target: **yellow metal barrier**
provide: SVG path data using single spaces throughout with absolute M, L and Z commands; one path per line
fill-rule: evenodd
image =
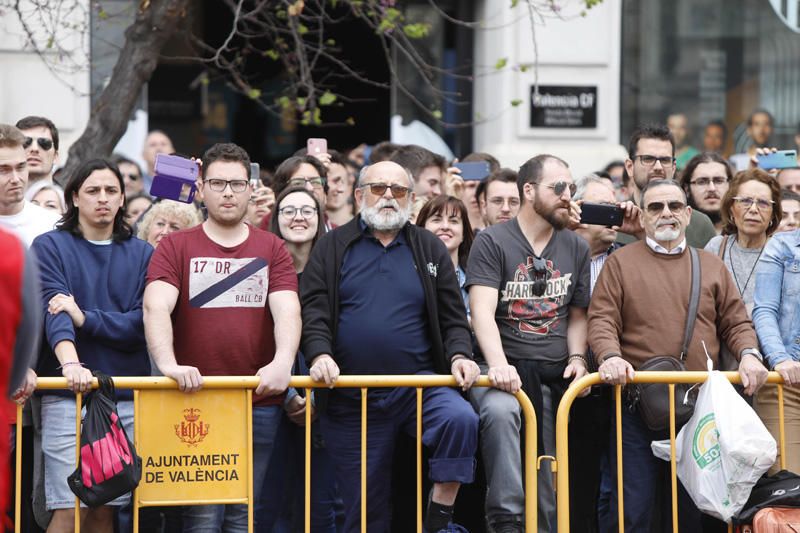
M 417 411 L 416 437 L 417 507 L 417 532 L 422 533 L 423 496 L 422 491 L 422 389 L 433 387 L 457 387 L 455 379 L 448 376 L 341 376 L 336 383 L 335 388 L 360 388 L 362 401 L 361 470 L 361 530 L 366 533 L 367 416 L 367 396 L 369 387 L 412 387 L 416 389 Z M 143 502 L 147 505 L 195 505 L 229 503 L 246 503 L 248 507 L 248 531 L 253 531 L 252 441 L 252 409 L 251 396 L 260 381 L 257 377 L 210 377 L 204 377 L 203 390 L 245 389 L 247 393 L 247 414 L 248 487 L 246 499 L 222 500 L 211 498 L 188 501 L 176 500 Z M 537 532 L 537 462 L 536 457 L 537 421 L 531 402 L 524 392 L 520 391 L 515 395 L 521 407 L 526 426 L 525 439 L 525 482 L 526 486 L 525 505 L 525 527 L 527 531 Z M 177 384 L 172 379 L 161 377 L 115 377 L 114 382 L 116 389 L 134 389 L 134 442 L 138 453 L 141 437 L 140 422 L 142 418 L 138 410 L 140 391 L 177 389 Z M 306 408 L 305 441 L 305 484 L 304 488 L 305 510 L 305 532 L 310 533 L 311 467 L 311 410 Z M 19 495 L 21 490 L 21 456 L 22 418 L 20 405 L 17 410 L 17 430 L 15 495 Z M 326 387 L 308 377 L 295 376 L 291 378 L 290 386 L 299 389 L 305 389 L 306 398 L 310 398 L 312 389 Z M 37 390 L 66 389 L 66 378 L 40 378 L 37 383 Z M 140 500 L 138 487 L 133 494 L 134 518 L 134 532 L 138 532 Z M 76 435 L 80 436 L 82 395 L 76 394 Z M 20 497 L 15 497 L 15 532 L 20 532 Z M 76 496 L 75 505 L 75 531 L 80 532 L 80 502 Z M 474 386 L 490 387 L 488 377 L 482 376 Z M 76 465 L 80 455 L 80 439 L 76 438 Z M 94 379 L 93 388 L 98 385 Z
M 593 373 L 582 378 L 570 386 L 563 396 L 558 408 L 556 420 L 557 493 L 558 530 L 562 533 L 570 532 L 569 501 L 569 457 L 568 426 L 570 410 L 574 401 L 583 390 L 592 386 L 603 385 L 599 373 Z M 674 405 L 675 384 L 702 383 L 706 381 L 708 373 L 704 371 L 686 371 L 682 372 L 636 372 L 631 383 L 660 383 L 669 384 L 670 422 L 669 426 L 672 511 L 673 532 L 678 532 L 677 481 L 675 450 L 676 431 Z M 622 456 L 622 430 L 621 411 L 622 407 L 621 386 L 614 386 L 616 431 L 618 524 L 618 533 L 624 533 L 623 461 Z M 778 384 L 779 438 L 780 462 L 781 469 L 785 468 L 785 438 L 783 396 L 783 380 L 777 372 L 769 372 L 767 383 Z M 740 385 L 741 379 L 737 372 L 723 372 L 730 382 Z M 730 524 L 728 530 L 732 531 Z

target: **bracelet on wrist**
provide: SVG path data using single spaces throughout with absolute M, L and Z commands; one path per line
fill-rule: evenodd
M 58 369 L 62 369 L 69 366 L 79 365 L 79 366 L 83 367 L 85 366 L 82 362 L 78 361 L 67 361 L 58 367 Z
M 569 364 L 573 361 L 575 360 L 579 360 L 583 362 L 588 368 L 588 362 L 586 357 L 582 354 L 576 354 L 569 355 L 567 363 Z

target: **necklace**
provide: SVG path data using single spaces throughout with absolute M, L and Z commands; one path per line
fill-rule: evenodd
M 763 252 L 764 246 L 762 246 L 756 259 L 745 282 L 744 287 L 741 286 L 738 279 L 735 268 L 732 261 L 733 250 L 734 244 L 738 242 L 738 240 L 734 239 L 731 244 L 728 256 L 729 258 L 729 263 L 731 267 L 731 272 L 733 275 L 733 277 L 741 296 L 744 297 L 744 293 L 751 279 L 759 260 L 761 255 Z

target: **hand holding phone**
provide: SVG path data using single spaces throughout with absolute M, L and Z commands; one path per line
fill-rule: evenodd
M 466 181 L 477 181 L 482 180 L 490 174 L 490 166 L 488 162 L 482 161 L 476 162 L 463 162 L 455 163 L 453 166 L 459 169 L 461 178 Z
M 596 203 L 585 202 L 581 204 L 580 224 L 600 225 L 608 227 L 618 226 L 622 226 L 625 212 L 621 207 L 615 205 Z
M 782 150 L 762 155 L 757 155 L 758 167 L 767 170 L 776 169 L 793 168 L 798 166 L 797 154 L 796 150 Z
M 328 152 L 327 140 L 323 138 L 309 138 L 307 141 L 307 151 L 308 155 L 317 156 L 324 153 Z

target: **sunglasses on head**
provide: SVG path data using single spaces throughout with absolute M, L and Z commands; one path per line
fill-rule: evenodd
M 53 146 L 53 142 L 51 139 L 39 137 L 40 138 L 25 137 L 23 144 L 23 148 L 28 149 L 32 144 L 34 140 L 36 141 L 38 145 L 42 150 L 46 151 L 50 150 Z

